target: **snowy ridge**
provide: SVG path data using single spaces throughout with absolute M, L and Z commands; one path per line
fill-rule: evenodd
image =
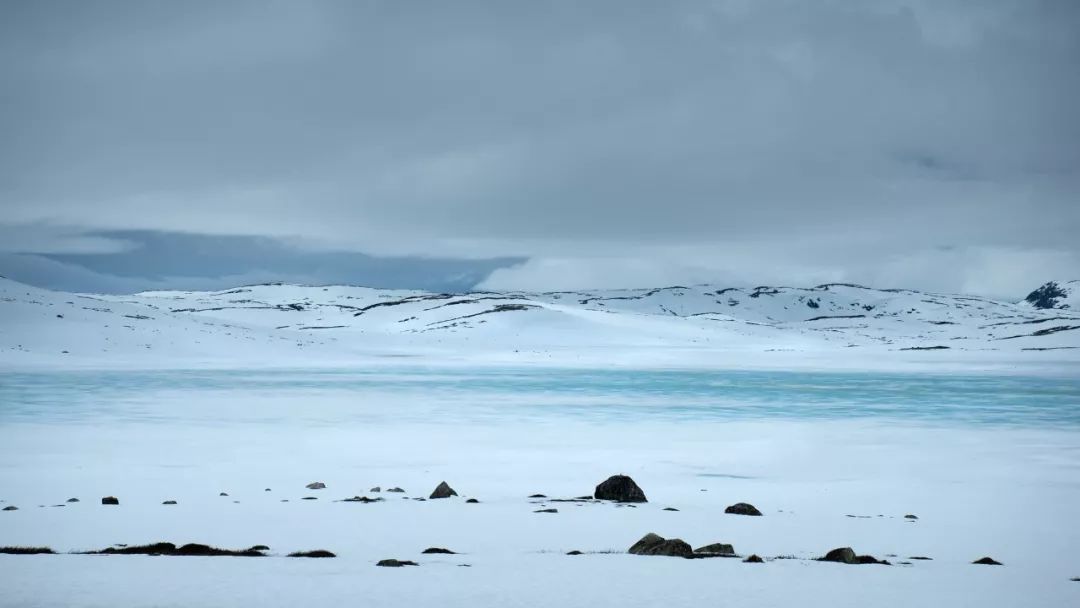
M 126 297 L 52 292 L 0 278 L 0 364 L 190 363 L 261 363 L 300 364 L 356 361 L 358 357 L 501 358 L 513 361 L 595 358 L 595 362 L 626 356 L 653 363 L 729 365 L 750 354 L 809 353 L 818 357 L 944 351 L 953 359 L 967 353 L 997 353 L 1022 361 L 1039 353 L 1054 352 L 1057 359 L 1080 360 L 1080 281 L 1050 283 L 1020 302 L 1002 302 L 979 297 L 835 284 L 806 288 L 781 287 L 729 288 L 707 285 L 621 290 L 534 293 L 516 292 L 481 292 L 449 294 L 343 286 L 256 285 L 215 292 L 144 292 Z

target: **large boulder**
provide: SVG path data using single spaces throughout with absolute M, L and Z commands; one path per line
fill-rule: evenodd
M 850 564 L 878 564 L 889 565 L 888 560 L 879 560 L 869 555 L 858 555 L 849 547 L 844 547 L 831 550 L 824 556 L 817 560 L 822 561 Z
M 725 509 L 725 513 L 750 516 L 762 516 L 762 513 L 754 506 L 748 503 L 737 503 L 730 506 Z
M 680 539 L 666 539 L 654 533 L 648 533 L 628 549 L 629 553 L 637 555 L 652 555 L 667 556 L 692 557 L 694 553 L 690 545 Z
M 1001 565 L 1003 564 L 990 557 L 984 557 L 972 562 L 973 564 L 984 565 Z
M 452 496 L 458 496 L 457 492 L 450 487 L 444 480 L 435 489 L 432 493 L 429 498 L 432 499 L 448 498 Z
M 614 475 L 598 485 L 595 490 L 594 497 L 601 500 L 610 500 L 618 502 L 647 502 L 647 498 L 641 488 L 635 483 L 633 479 L 625 475 Z
M 306 489 L 312 490 L 316 490 L 325 489 L 326 487 L 325 483 L 321 482 L 313 482 L 306 485 Z
M 734 556 L 735 552 L 732 544 L 718 543 L 713 543 L 693 550 L 695 554 Z
M 106 496 L 101 499 L 101 505 L 120 505 L 118 498 L 111 496 Z

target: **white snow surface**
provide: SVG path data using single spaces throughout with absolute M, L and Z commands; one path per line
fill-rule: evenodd
M 1080 564 L 1075 556 L 1080 534 L 1074 522 L 1080 495 L 1076 432 L 936 429 L 844 423 L 744 422 L 721 424 L 472 426 L 439 424 L 358 428 L 253 426 L 248 429 L 176 426 L 40 427 L 31 424 L 5 429 L 0 484 L 6 504 L 19 504 L 20 510 L 0 513 L 0 545 L 49 545 L 59 551 L 98 549 L 117 543 L 200 542 L 228 548 L 270 545 L 268 557 L 0 556 L 0 606 L 235 606 L 239 605 L 646 606 L 731 602 L 743 606 L 865 607 L 950 606 L 1076 606 L 1080 600 Z M 758 554 L 770 560 L 757 566 L 734 559 L 690 560 L 629 555 L 626 549 L 648 531 L 683 539 L 695 547 L 715 542 L 732 543 L 739 555 Z M 614 473 L 631 474 L 650 499 L 637 507 L 549 502 L 527 496 L 573 497 L 592 493 L 594 485 Z M 811 559 L 842 545 L 894 562 L 892 566 L 821 563 Z M 425 496 L 444 479 L 462 496 L 422 502 L 368 489 L 401 485 L 410 497 Z M 764 511 L 762 517 L 725 515 L 724 506 L 749 501 Z M 286 552 L 319 548 L 334 551 L 336 559 L 287 559 Z M 420 566 L 395 570 L 375 567 L 384 558 L 416 560 Z M 387 499 L 373 504 L 335 502 L 357 494 Z M 450 548 L 461 555 L 421 555 L 430 546 Z M 1005 566 L 972 566 L 971 561 L 989 555 Z M 107 493 L 119 497 L 120 506 L 102 506 L 98 500 Z M 305 490 L 311 481 L 324 481 L 326 490 Z M 558 514 L 533 513 L 543 507 L 558 508 Z
M 707 285 L 587 292 L 527 293 L 518 292 L 447 294 L 341 286 L 256 285 L 215 292 L 149 292 L 124 296 L 53 292 L 0 278 L 0 367 L 187 367 L 388 365 L 408 358 L 410 364 L 461 364 L 739 368 L 902 369 L 1076 372 L 1080 357 L 1080 291 L 1077 280 L 1059 283 L 1070 294 L 1053 309 L 1038 309 L 1025 302 L 1005 302 L 976 297 L 833 284 L 810 288 L 768 287 L 733 289 Z

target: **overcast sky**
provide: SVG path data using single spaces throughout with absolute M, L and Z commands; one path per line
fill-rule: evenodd
M 0 274 L 46 287 L 126 292 L 153 287 L 208 288 L 271 280 L 437 289 L 634 287 L 692 283 L 812 285 L 833 280 L 1019 298 L 1045 280 L 1080 278 L 1080 2 L 1027 0 L 675 1 L 299 2 L 29 0 L 0 3 Z

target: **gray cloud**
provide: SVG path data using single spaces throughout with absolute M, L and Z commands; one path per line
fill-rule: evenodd
M 377 256 L 530 257 L 522 266 L 497 271 L 485 284 L 559 288 L 585 279 L 607 284 L 701 280 L 808 283 L 810 278 L 904 282 L 906 286 L 1016 294 L 1077 259 L 1080 218 L 1080 120 L 1074 108 L 1080 95 L 1080 8 L 1072 1 L 1001 0 L 992 2 L 885 0 L 878 2 L 356 2 L 62 2 L 6 3 L 0 23 L 0 69 L 7 84 L 0 109 L 0 223 L 62 225 L 87 231 L 150 230 L 276 238 L 311 249 L 355 251 Z M 79 248 L 77 230 L 52 245 Z

